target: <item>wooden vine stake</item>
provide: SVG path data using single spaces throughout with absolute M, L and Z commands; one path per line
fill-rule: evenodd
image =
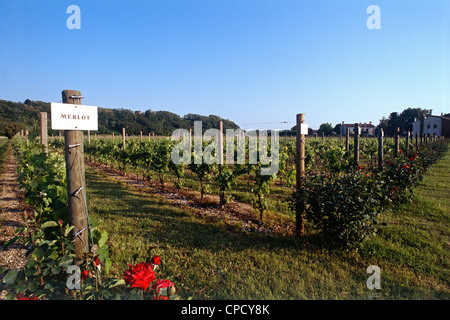
M 75 244 L 75 251 L 76 259 L 75 264 L 80 264 L 89 250 L 88 241 L 88 232 L 87 210 L 85 200 L 85 173 L 84 160 L 83 137 L 83 131 L 79 130 L 64 130 L 65 144 L 65 157 L 67 180 L 68 206 L 69 212 L 69 220 L 71 225 L 75 226 L 72 232 Z M 81 105 L 81 92 L 74 90 L 64 90 L 62 93 L 62 101 L 65 103 Z
M 45 152 L 48 153 L 48 137 L 47 118 L 47 112 L 40 112 L 40 143 L 45 146 Z
M 381 168 L 383 165 L 383 137 L 384 135 L 383 130 L 381 127 L 378 133 L 378 166 Z
M 124 126 L 122 129 L 122 146 L 123 150 L 126 150 L 126 134 Z
M 305 177 L 305 134 L 302 134 L 302 125 L 305 125 L 305 114 L 301 113 L 296 115 L 296 148 L 297 152 L 296 165 L 296 186 L 298 197 L 302 197 L 302 193 L 304 189 Z M 299 236 L 303 236 L 305 232 L 304 219 L 305 212 L 304 211 L 305 205 L 304 201 L 300 201 L 296 207 L 296 234 Z
M 395 145 L 394 150 L 394 155 L 397 156 L 399 152 L 400 148 L 399 147 L 399 134 L 400 128 L 398 127 L 397 126 L 396 131 L 394 138 Z
M 345 150 L 348 151 L 350 150 L 349 144 L 350 134 L 350 128 L 346 128 L 346 139 Z
M 221 173 L 223 169 L 223 145 L 224 141 L 223 134 L 223 121 L 220 121 L 219 124 L 218 143 L 218 151 L 219 161 L 218 166 L 220 174 Z M 220 194 L 219 195 L 220 201 L 219 201 L 221 209 L 223 209 L 225 204 L 225 195 L 223 190 L 220 190 Z
M 354 166 L 357 168 L 359 164 L 359 140 L 360 136 L 359 131 L 359 124 L 357 123 L 355 123 L 354 130 Z

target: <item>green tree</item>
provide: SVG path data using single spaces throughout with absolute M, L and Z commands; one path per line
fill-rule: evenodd
M 322 123 L 319 128 L 318 130 L 318 134 L 321 135 L 322 135 L 322 133 L 327 136 L 333 134 L 333 128 L 331 124 L 332 123 Z

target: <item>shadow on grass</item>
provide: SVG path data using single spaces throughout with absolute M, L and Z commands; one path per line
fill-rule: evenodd
M 299 247 L 306 244 L 314 246 L 319 245 L 319 240 L 313 235 L 301 239 L 291 236 L 246 231 L 235 225 L 226 224 L 221 218 L 200 217 L 194 212 L 190 212 L 189 208 L 178 206 L 160 196 L 130 189 L 123 184 L 87 168 L 86 173 L 88 202 L 95 215 L 105 220 L 113 220 L 121 226 L 114 231 L 123 233 L 136 238 L 143 237 L 152 242 L 159 242 L 180 247 L 193 248 L 215 251 L 233 248 L 233 251 L 245 250 L 251 247 L 288 248 Z

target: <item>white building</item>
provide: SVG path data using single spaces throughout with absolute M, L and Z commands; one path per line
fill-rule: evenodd
M 360 133 L 361 136 L 375 136 L 375 129 L 376 127 L 370 121 L 367 125 L 367 123 L 359 123 Z M 340 133 L 343 137 L 344 136 L 346 135 L 347 129 L 350 129 L 350 134 L 354 136 L 355 124 L 345 124 L 343 121 L 342 124 L 340 128 Z
M 442 116 L 427 115 L 423 120 L 423 134 L 430 136 L 434 136 L 450 138 L 450 114 L 441 115 Z M 413 136 L 420 136 L 421 130 L 421 120 L 417 120 L 412 123 L 413 132 Z

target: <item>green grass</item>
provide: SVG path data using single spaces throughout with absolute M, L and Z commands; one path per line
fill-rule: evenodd
M 10 144 L 10 140 L 4 138 L 0 138 L 0 168 L 1 170 L 4 166 L 4 162 L 7 155 L 8 149 Z
M 383 214 L 382 219 L 387 225 L 380 228 L 378 237 L 366 243 L 365 248 L 366 252 L 372 254 L 376 264 L 385 265 L 385 277 L 392 278 L 391 286 L 398 286 L 400 295 L 407 297 L 408 290 L 403 287 L 412 286 L 417 286 L 417 293 L 413 296 L 420 297 L 422 291 L 425 296 L 432 293 L 438 298 L 449 298 L 450 277 L 450 155 L 450 150 L 444 158 L 427 172 L 422 183 L 415 189 L 415 196 L 412 202 L 404 205 L 394 212 L 387 212 Z
M 291 237 L 243 231 L 238 226 L 227 224 L 219 219 L 207 219 L 179 206 L 172 205 L 162 197 L 145 191 L 134 190 L 88 167 L 86 174 L 89 214 L 99 222 L 100 228 L 108 231 L 110 238 L 112 264 L 111 275 L 120 278 L 135 254 L 139 256 L 139 262 L 158 254 L 162 256 L 161 276 L 169 278 L 177 284 L 180 298 L 211 299 L 367 299 L 375 294 L 366 287 L 368 265 L 378 265 L 381 270 L 381 289 L 376 292 L 377 297 L 384 299 L 450 299 L 449 266 L 449 235 L 450 189 L 447 182 L 450 176 L 450 151 L 444 159 L 430 169 L 421 185 L 417 188 L 414 200 L 395 211 L 382 213 L 382 220 L 387 225 L 379 227 L 379 234 L 374 239 L 366 241 L 361 252 L 332 251 L 321 247 L 313 233 L 301 240 Z

